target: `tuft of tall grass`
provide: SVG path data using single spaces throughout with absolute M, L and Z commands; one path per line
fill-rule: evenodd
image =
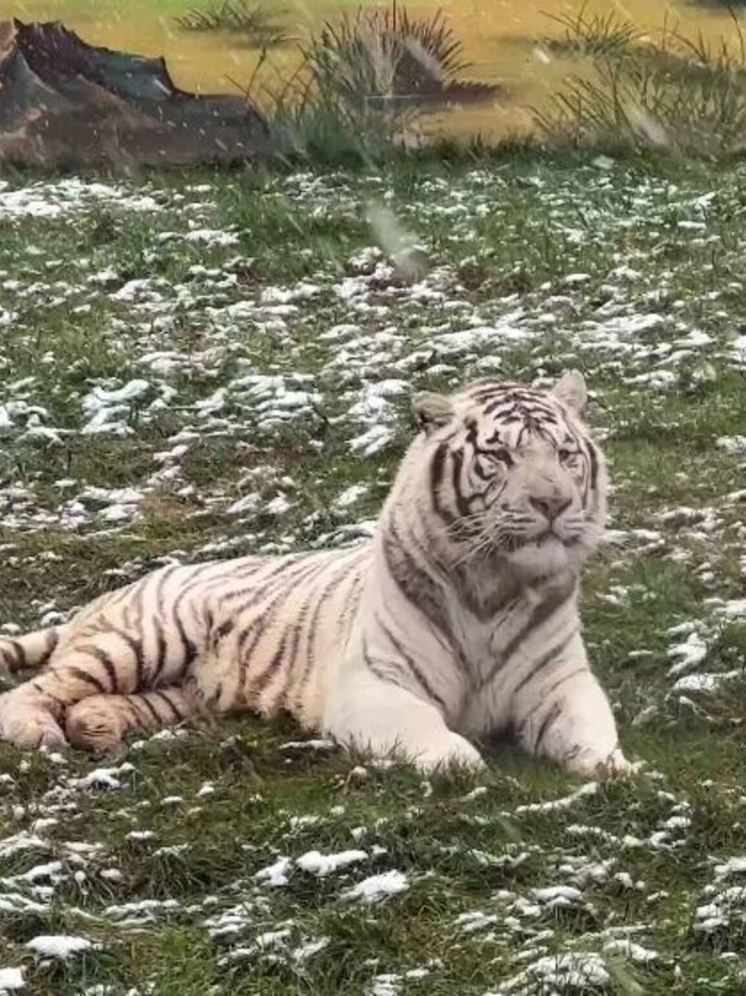
M 535 120 L 541 132 L 552 145 L 596 146 L 611 149 L 661 149 L 686 155 L 705 156 L 731 155 L 746 150 L 746 48 L 738 21 L 734 18 L 738 43 L 735 49 L 723 39 L 717 44 L 710 44 L 700 35 L 690 39 L 664 26 L 660 44 L 629 45 L 594 56 L 590 73 L 569 77 L 546 111 L 535 110 Z
M 354 15 L 345 15 L 337 22 L 326 22 L 317 36 L 313 37 L 305 51 L 308 69 L 316 87 L 330 98 L 360 107 L 371 102 L 412 101 L 440 97 L 467 64 L 462 59 L 462 45 L 446 22 L 441 10 L 431 17 L 421 18 L 411 17 L 406 10 L 394 4 L 390 9 L 359 9 Z
M 197 32 L 224 31 L 240 34 L 254 47 L 263 49 L 285 45 L 291 40 L 288 31 L 278 20 L 288 13 L 283 7 L 270 11 L 263 6 L 250 0 L 220 0 L 211 7 L 203 9 L 194 8 L 176 19 L 177 26 L 183 30 Z
M 315 159 L 378 158 L 402 147 L 409 148 L 422 145 L 422 113 L 429 104 L 453 100 L 478 99 L 494 92 L 492 87 L 457 79 L 467 65 L 462 58 L 462 47 L 440 10 L 428 17 L 413 17 L 395 1 L 390 8 L 363 9 L 332 22 L 328 21 L 301 49 L 302 65 L 290 79 L 277 74 L 275 86 L 267 86 L 266 76 L 256 72 L 246 95 L 267 109 L 281 147 Z M 263 53 L 259 69 L 264 67 L 267 53 Z
M 402 104 L 386 108 L 374 102 L 360 106 L 347 103 L 335 94 L 319 89 L 305 63 L 290 77 L 275 72 L 272 82 L 267 80 L 265 54 L 245 94 L 255 105 L 260 105 L 271 126 L 276 156 L 281 159 L 310 161 L 316 164 L 336 164 L 349 165 L 370 164 L 391 158 L 402 150 L 421 146 L 420 110 L 415 106 Z
M 557 14 L 544 13 L 546 17 L 563 27 L 564 33 L 561 38 L 548 37 L 543 40 L 543 44 L 549 49 L 558 50 L 565 54 L 575 54 L 595 57 L 606 56 L 626 51 L 640 37 L 640 33 L 630 21 L 622 18 L 613 10 L 605 14 L 587 13 L 587 4 L 583 3 L 578 12 Z

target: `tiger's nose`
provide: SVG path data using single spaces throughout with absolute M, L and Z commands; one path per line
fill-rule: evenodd
M 547 520 L 551 522 L 557 518 L 571 503 L 571 499 L 565 497 L 560 495 L 553 495 L 540 498 L 530 497 L 530 502 Z

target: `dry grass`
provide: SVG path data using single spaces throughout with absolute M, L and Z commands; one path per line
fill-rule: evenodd
M 746 55 L 740 25 L 734 16 L 736 43 L 709 44 L 700 34 L 692 39 L 664 25 L 659 43 L 636 44 L 631 36 L 625 41 L 622 33 L 615 33 L 613 44 L 602 45 L 593 26 L 579 15 L 572 23 L 572 41 L 576 51 L 584 51 L 592 56 L 591 72 L 569 76 L 547 111 L 535 111 L 538 126 L 551 143 L 610 148 L 655 148 L 685 155 L 710 156 L 738 154 L 746 147 Z
M 210 7 L 202 9 L 194 8 L 184 15 L 175 19 L 177 24 L 182 30 L 197 32 L 224 31 L 242 35 L 255 47 L 264 49 L 287 44 L 291 40 L 289 32 L 280 22 L 288 13 L 284 8 L 269 9 L 251 0 L 223 0 Z

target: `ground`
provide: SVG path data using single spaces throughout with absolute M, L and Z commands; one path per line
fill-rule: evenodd
M 613 702 L 626 752 L 647 766 L 629 782 L 588 786 L 501 743 L 490 747 L 487 774 L 430 778 L 344 756 L 326 742 L 306 742 L 290 722 L 268 728 L 251 719 L 220 720 L 135 742 L 118 758 L 96 763 L 69 752 L 27 755 L 0 746 L 0 989 L 44 996 L 359 994 L 363 996 L 488 996 L 543 993 L 742 993 L 746 984 L 746 754 L 744 747 L 746 618 L 743 469 L 746 464 L 746 168 L 515 156 L 465 167 L 415 163 L 374 172 L 152 176 L 142 181 L 20 180 L 0 184 L 0 623 L 7 633 L 59 619 L 94 595 L 166 562 L 355 542 L 369 532 L 411 429 L 410 388 L 454 386 L 487 371 L 546 384 L 567 365 L 582 368 L 594 393 L 588 417 L 611 459 L 614 485 L 609 543 L 588 572 L 582 608 L 591 656 Z M 381 254 L 415 247 L 392 268 Z

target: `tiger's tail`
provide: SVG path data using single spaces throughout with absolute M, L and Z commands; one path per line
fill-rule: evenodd
M 40 669 L 48 662 L 58 645 L 66 626 L 60 625 L 38 630 L 16 637 L 8 637 L 0 639 L 0 676 L 14 676 L 21 671 Z

